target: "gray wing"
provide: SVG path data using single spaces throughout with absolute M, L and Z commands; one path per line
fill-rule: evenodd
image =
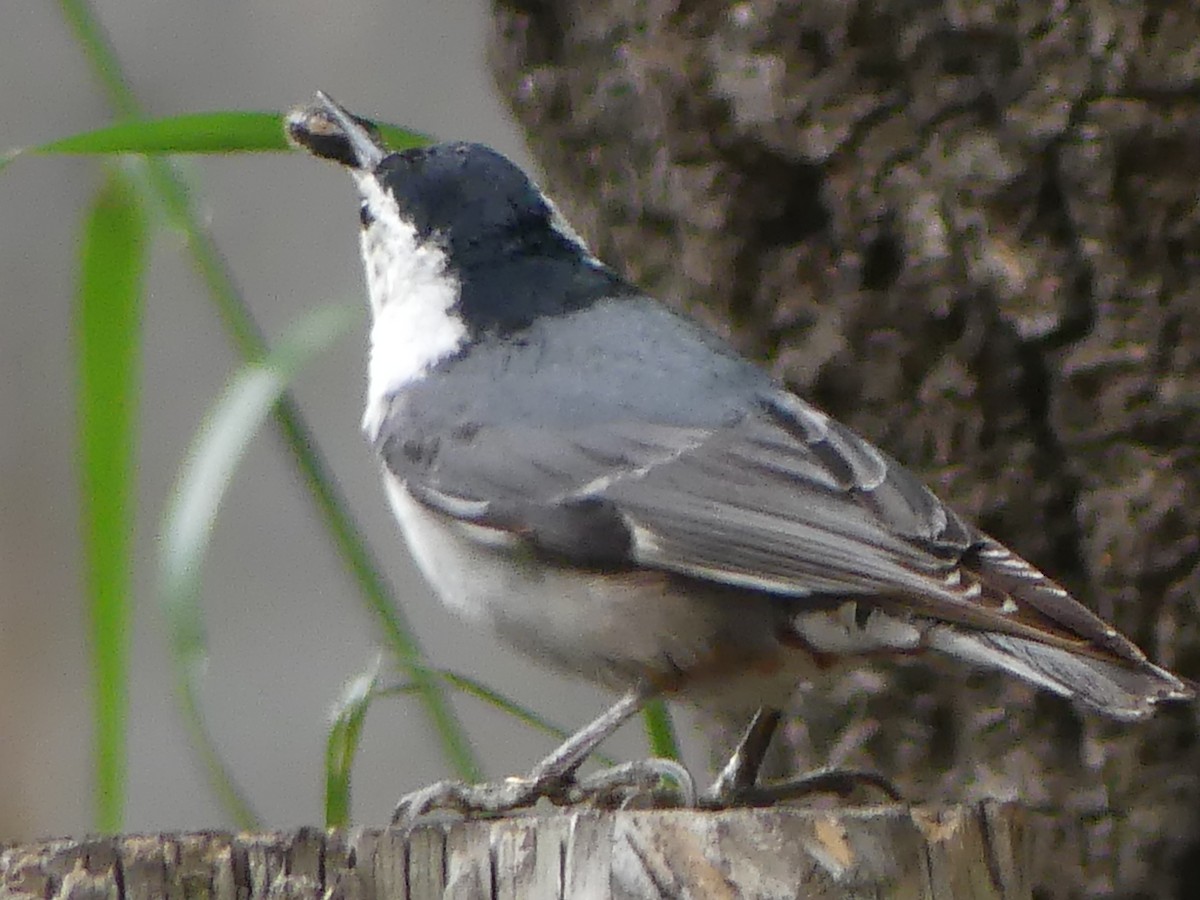
M 401 424 L 384 432 L 380 447 L 389 470 L 402 479 L 418 500 L 452 517 L 520 535 L 533 549 L 575 565 L 612 568 L 644 566 L 787 596 L 815 605 L 857 596 L 934 619 L 1036 640 L 1076 651 L 1140 662 L 1141 652 L 1033 567 L 962 521 L 904 468 L 853 433 L 786 392 L 759 392 L 738 417 L 709 425 L 608 421 L 557 427 L 544 421 L 458 425 L 418 441 L 403 437 Z

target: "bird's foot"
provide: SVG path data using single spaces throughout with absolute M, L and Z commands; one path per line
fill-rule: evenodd
M 795 779 L 771 784 L 738 784 L 720 777 L 699 799 L 698 806 L 707 809 L 721 809 L 741 806 L 762 807 L 790 801 L 816 793 L 832 793 L 846 799 L 857 787 L 867 787 L 880 792 L 892 801 L 900 801 L 903 797 L 890 780 L 875 772 L 855 769 L 830 769 L 817 771 Z
M 504 814 L 520 808 L 531 806 L 540 798 L 563 790 L 563 786 L 550 780 L 532 777 L 509 777 L 502 781 L 473 784 L 452 780 L 441 781 L 403 796 L 396 806 L 391 819 L 393 826 L 409 828 L 424 814 L 437 810 L 457 811 L 468 817 Z
M 698 800 L 694 779 L 683 765 L 673 760 L 661 758 L 651 758 L 617 765 L 578 780 L 568 793 L 568 803 L 586 803 L 603 808 L 614 809 L 640 808 L 694 807 Z
M 677 806 L 696 806 L 697 796 L 694 781 L 687 769 L 677 762 L 665 759 L 648 759 L 619 765 L 579 779 L 574 770 L 560 771 L 539 767 L 525 777 L 510 777 L 501 781 L 472 784 L 450 780 L 439 782 L 406 795 L 398 802 L 392 817 L 392 825 L 406 828 L 411 827 L 422 815 L 437 810 L 456 811 L 467 817 L 504 815 L 515 810 L 532 806 L 544 797 L 560 807 L 587 803 L 606 808 Z M 677 788 L 664 787 L 666 781 L 674 782 Z

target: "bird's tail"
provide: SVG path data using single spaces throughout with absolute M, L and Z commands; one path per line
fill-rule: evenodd
M 1106 716 L 1125 721 L 1142 719 L 1151 714 L 1158 703 L 1174 700 L 1187 700 L 1195 697 L 1195 687 L 1147 661 L 1138 662 L 1093 656 L 1012 635 L 963 629 L 948 625 L 937 625 L 925 635 L 926 646 L 971 663 L 1008 672 L 1033 684 L 1079 702 Z

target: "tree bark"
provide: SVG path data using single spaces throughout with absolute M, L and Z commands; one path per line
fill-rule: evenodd
M 1162 663 L 1194 678 L 1200 675 L 1200 208 L 1200 17 L 1192 3 L 1088 0 L 1063 4 L 895 0 L 743 0 L 494 0 L 493 68 L 560 205 L 600 255 L 649 290 L 716 325 L 798 391 L 917 470 L 958 509 L 1064 583 Z M 1152 723 L 1117 728 L 1013 682 L 952 666 L 874 665 L 801 691 L 788 735 L 798 769 L 831 764 L 879 767 L 913 797 L 934 803 L 998 794 L 1066 812 L 1069 820 L 1036 883 L 1041 897 L 1200 896 L 1200 750 L 1195 709 L 1164 710 Z

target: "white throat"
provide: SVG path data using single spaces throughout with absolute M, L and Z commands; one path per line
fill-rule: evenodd
M 445 252 L 432 241 L 421 242 L 414 227 L 401 218 L 394 200 L 372 175 L 355 173 L 356 182 L 374 220 L 361 234 L 361 249 L 373 319 L 370 335 L 367 397 L 362 426 L 373 441 L 386 414 L 389 396 L 424 376 L 436 363 L 457 351 L 467 339 L 467 327 L 454 308 L 460 292 L 457 278 L 448 271 Z

